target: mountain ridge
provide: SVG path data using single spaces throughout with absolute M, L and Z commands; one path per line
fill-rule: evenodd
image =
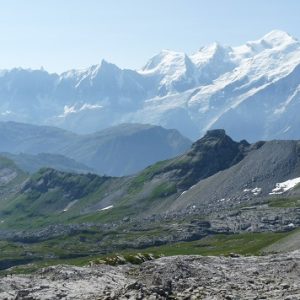
M 156 163 L 133 176 L 117 178 L 90 174 L 74 174 L 45 168 L 30 176 L 22 188 L 21 192 L 13 201 L 2 204 L 4 210 L 8 216 L 13 215 L 14 210 L 27 202 L 30 209 L 26 212 L 36 217 L 40 216 L 40 212 L 33 209 L 43 210 L 43 206 L 54 205 L 54 216 L 46 215 L 49 220 L 57 218 L 61 220 L 88 218 L 90 214 L 97 220 L 103 217 L 101 209 L 107 207 L 109 208 L 105 216 L 111 222 L 121 216 L 131 216 L 138 218 L 151 215 L 162 215 L 174 212 L 177 217 L 181 214 L 190 214 L 192 209 L 196 215 L 207 211 L 212 212 L 225 208 L 233 208 L 274 197 L 271 193 L 278 183 L 300 176 L 299 141 L 273 141 L 250 144 L 244 140 L 236 142 L 229 137 L 224 130 L 211 130 L 191 146 L 190 150 L 181 155 L 174 158 Z M 68 213 L 59 216 L 66 206 Z M 23 211 L 18 210 L 19 215 Z
M 86 171 L 87 167 L 92 171 L 99 174 L 118 175 L 127 175 L 132 174 L 141 170 L 147 166 L 157 161 L 173 157 L 184 152 L 190 146 L 191 141 L 184 137 L 176 130 L 165 129 L 159 126 L 140 124 L 123 124 L 116 126 L 91 134 L 78 134 L 55 127 L 43 126 L 12 122 L 0 122 L 0 137 L 2 142 L 0 146 L 0 152 L 7 152 L 16 155 L 23 153 L 23 156 L 15 157 L 16 162 L 20 162 L 24 166 L 26 170 L 31 170 L 28 161 L 31 161 L 39 166 L 48 167 L 55 166 L 68 167 L 72 166 L 76 169 Z M 54 157 L 54 155 L 62 155 L 72 159 L 82 164 L 81 166 L 66 159 L 61 161 L 61 157 Z M 41 153 L 47 153 L 51 155 L 45 158 L 44 162 L 37 156 Z
M 244 140 L 237 142 L 231 139 L 224 130 L 211 130 L 192 145 L 189 151 L 174 158 L 156 163 L 133 176 L 119 177 L 100 176 L 93 174 L 79 174 L 60 171 L 50 168 L 44 168 L 30 176 L 19 170 L 13 162 L 6 158 L 0 160 L 0 190 L 1 194 L 0 209 L 0 237 L 4 241 L 0 259 L 0 270 L 21 264 L 33 262 L 35 269 L 40 260 L 53 264 L 58 259 L 61 263 L 76 258 L 87 262 L 95 255 L 110 255 L 118 251 L 155 251 L 166 255 L 195 253 L 208 255 L 213 254 L 227 255 L 233 252 L 243 254 L 260 254 L 273 246 L 280 251 L 287 245 L 296 248 L 298 244 L 300 221 L 299 217 L 300 199 L 300 141 L 269 141 L 250 144 Z M 117 256 L 116 265 L 121 256 Z
M 217 43 L 204 47 L 192 55 L 168 50 L 164 50 L 150 59 L 143 69 L 137 70 L 122 69 L 104 60 L 99 64 L 82 70 L 73 70 L 58 74 L 50 74 L 42 70 L 32 70 L 14 69 L 10 71 L 2 71 L 0 77 L 0 99 L 4 99 L 0 107 L 0 120 L 13 120 L 21 122 L 28 122 L 35 120 L 36 124 L 53 125 L 80 133 L 89 133 L 122 123 L 146 123 L 176 129 L 189 138 L 196 139 L 210 129 L 223 128 L 235 139 L 245 138 L 251 142 L 276 138 L 287 139 L 298 139 L 299 123 L 295 114 L 299 104 L 299 80 L 297 76 L 300 62 L 300 45 L 299 41 L 283 31 L 275 30 L 257 40 L 248 42 L 243 45 L 234 47 L 224 46 Z M 232 123 L 237 123 L 243 121 L 239 128 L 234 128 Z M 250 131 L 251 126 L 255 128 L 258 123 L 261 129 Z M 256 109 L 254 103 L 261 103 L 260 109 Z M 280 111 L 284 107 L 289 113 Z M 271 96 L 266 95 L 267 89 Z

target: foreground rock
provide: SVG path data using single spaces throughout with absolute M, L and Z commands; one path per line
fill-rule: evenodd
M 67 266 L 59 266 L 43 269 L 33 275 L 15 275 L 0 278 L 0 299 L 283 299 L 287 300 L 300 299 L 300 250 L 286 254 L 258 257 L 239 257 L 235 255 L 231 257 L 216 257 L 184 256 L 168 257 L 146 262 L 138 266 L 126 265 L 115 267 L 104 265 L 83 268 Z

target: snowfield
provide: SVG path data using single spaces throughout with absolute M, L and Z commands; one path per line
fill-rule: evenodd
M 39 124 L 54 125 L 81 133 L 92 132 L 122 123 L 139 123 L 159 125 L 169 128 L 175 128 L 185 135 L 193 139 L 199 138 L 209 129 L 222 128 L 236 140 L 245 138 L 250 142 L 265 139 L 299 139 L 300 120 L 297 113 L 300 109 L 300 42 L 286 32 L 274 30 L 257 40 L 247 42 L 243 45 L 235 47 L 225 46 L 215 43 L 200 48 L 197 52 L 190 55 L 170 50 L 164 50 L 154 56 L 139 70 L 122 69 L 104 60 L 100 64 L 81 70 L 71 70 L 61 74 L 50 74 L 43 70 L 28 70 L 18 69 L 0 72 L 1 99 L 5 99 L 0 105 L 0 121 L 12 120 L 25 122 L 33 119 Z M 18 80 L 19 76 L 23 77 L 22 86 Z
M 292 189 L 298 184 L 300 183 L 300 177 L 292 179 L 291 179 L 284 182 L 278 183 L 277 183 L 275 188 L 268 194 L 272 195 L 276 195 L 283 194 L 283 193 L 288 191 Z

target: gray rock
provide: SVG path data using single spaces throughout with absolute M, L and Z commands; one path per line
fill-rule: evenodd
M 107 299 L 279 299 L 291 300 L 299 299 L 300 291 L 300 270 L 296 267 L 300 262 L 300 250 L 291 253 L 256 257 L 218 257 L 184 256 L 167 257 L 145 262 L 139 266 L 125 265 L 115 267 L 104 265 L 90 267 L 56 266 L 45 268 L 32 275 L 16 275 L 0 278 L 0 299 Z

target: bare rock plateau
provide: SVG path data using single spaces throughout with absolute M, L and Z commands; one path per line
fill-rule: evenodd
M 45 268 L 33 274 L 27 275 L 8 275 L 0 278 L 0 299 L 82 299 L 226 299 L 276 299 L 295 300 L 300 299 L 300 251 L 295 251 L 290 253 L 255 257 L 243 257 L 233 254 L 229 257 L 180 256 L 166 257 L 146 262 L 140 265 L 123 265 L 115 267 L 106 265 L 99 265 L 87 267 L 79 267 L 62 265 Z

